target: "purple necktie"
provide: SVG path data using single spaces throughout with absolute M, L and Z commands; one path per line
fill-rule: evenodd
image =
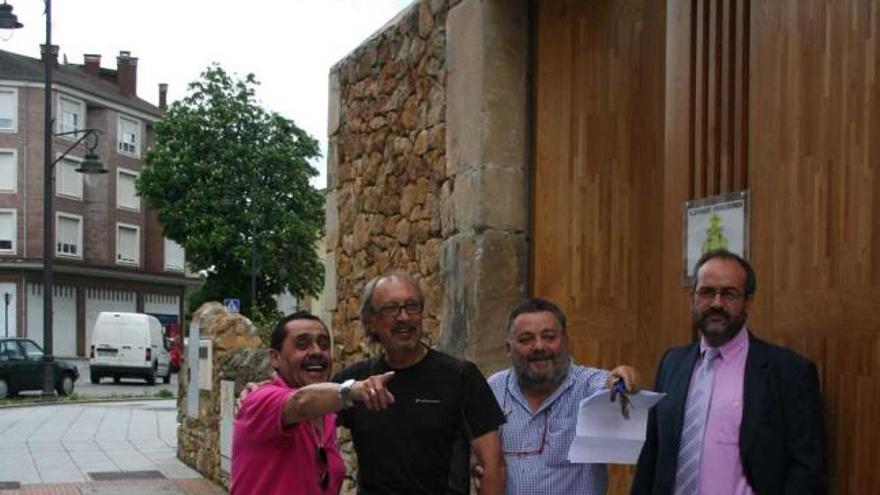
M 702 446 L 707 414 L 712 393 L 714 373 L 714 361 L 720 354 L 719 348 L 709 347 L 705 351 L 699 368 L 694 376 L 688 396 L 687 401 L 678 457 L 678 464 L 675 482 L 675 495 L 692 495 L 698 493 L 699 472 Z

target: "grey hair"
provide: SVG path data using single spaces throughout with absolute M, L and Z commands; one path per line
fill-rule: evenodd
M 376 287 L 381 282 L 387 279 L 400 279 L 406 281 L 414 290 L 420 303 L 424 304 L 424 296 L 415 278 L 405 272 L 394 271 L 375 277 L 368 282 L 364 288 L 361 298 L 358 312 L 361 325 L 366 336 L 370 340 L 374 342 L 378 341 L 377 336 L 367 326 L 366 320 L 369 313 L 373 313 L 375 309 L 372 305 L 372 301 Z

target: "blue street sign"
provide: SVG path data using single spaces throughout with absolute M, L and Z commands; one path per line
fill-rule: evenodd
M 240 309 L 240 299 L 228 298 L 230 299 L 224 299 L 224 305 L 227 311 L 233 313 L 239 313 Z

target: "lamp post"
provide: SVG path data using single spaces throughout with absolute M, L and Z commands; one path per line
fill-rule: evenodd
M 11 301 L 11 294 L 8 292 L 4 292 L 5 314 L 4 313 L 5 319 L 4 317 L 5 325 L 5 337 L 8 338 L 9 336 L 9 318 L 8 320 L 9 305 Z
M 51 27 L 51 0 L 44 0 L 46 21 L 45 28 L 45 44 L 43 48 L 44 78 L 44 177 L 43 240 L 43 346 L 44 351 L 43 362 L 43 397 L 54 397 L 53 313 L 53 265 L 54 255 L 53 250 L 54 242 L 53 199 L 53 173 L 55 165 L 88 138 L 92 138 L 92 143 L 86 145 L 88 150 L 77 172 L 88 174 L 106 173 L 95 152 L 98 142 L 98 129 L 84 129 L 54 134 L 52 130 L 53 125 L 51 96 L 52 86 Z M 12 8 L 5 0 L 0 9 L 0 29 L 17 29 L 23 27 L 12 12 Z M 52 158 L 52 137 L 65 135 L 80 135 L 78 139 L 54 160 Z

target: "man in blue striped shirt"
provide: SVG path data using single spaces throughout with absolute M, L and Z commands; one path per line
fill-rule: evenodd
M 568 451 L 575 434 L 579 401 L 622 378 L 628 390 L 637 390 L 639 377 L 635 369 L 621 365 L 610 371 L 572 364 L 568 346 L 565 315 L 554 303 L 534 297 L 514 307 L 508 318 L 508 352 L 513 366 L 493 375 L 488 382 L 506 417 L 506 422 L 500 430 L 507 470 L 506 495 L 531 495 L 552 493 L 598 495 L 606 493 L 607 473 L 605 464 L 575 464 L 568 461 Z

